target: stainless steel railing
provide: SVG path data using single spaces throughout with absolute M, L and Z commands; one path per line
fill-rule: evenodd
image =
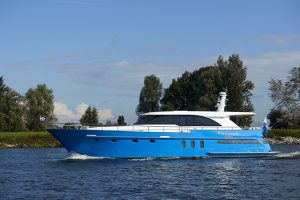
M 58 129 L 79 130 L 99 130 L 104 131 L 102 130 L 119 131 L 123 131 L 144 132 L 183 132 L 187 133 L 192 131 L 193 130 L 241 130 L 241 128 L 237 127 L 214 126 L 187 126 L 165 125 L 140 125 L 118 126 L 104 126 L 94 125 L 84 126 L 79 123 L 55 123 L 53 124 L 47 124 L 46 129 Z M 255 130 L 259 129 L 256 126 Z

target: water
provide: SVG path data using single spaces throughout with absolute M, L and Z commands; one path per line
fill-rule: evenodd
M 129 160 L 96 158 L 77 155 L 71 155 L 65 150 L 61 148 L 53 149 L 0 149 L 0 199 L 101 199 L 290 199 L 300 199 L 300 146 L 279 146 L 281 152 L 293 152 L 293 154 L 284 153 L 284 157 L 269 159 L 185 159 L 141 159 Z

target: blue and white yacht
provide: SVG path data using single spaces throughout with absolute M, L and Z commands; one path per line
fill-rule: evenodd
M 134 125 L 128 126 L 94 127 L 85 126 L 75 129 L 47 129 L 69 152 L 92 156 L 114 158 L 154 158 L 177 157 L 187 158 L 200 157 L 261 157 L 272 156 L 278 152 L 272 152 L 269 144 L 264 138 L 261 130 L 243 130 L 229 118 L 234 116 L 239 117 L 256 115 L 252 112 L 228 112 L 224 111 L 226 100 L 226 92 L 220 92 L 220 96 L 217 105 L 217 111 L 177 111 L 155 112 L 146 113 L 140 116 L 138 120 Z

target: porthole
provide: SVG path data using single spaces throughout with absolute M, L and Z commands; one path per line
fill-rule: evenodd
M 99 140 L 99 138 L 95 138 L 95 141 L 98 142 Z
M 204 148 L 204 141 L 200 141 L 200 148 Z
M 150 143 L 155 143 L 155 140 L 150 140 Z
M 111 139 L 111 142 L 115 143 L 117 140 L 115 139 Z
M 191 141 L 191 148 L 195 148 L 195 141 Z
M 137 143 L 139 141 L 137 139 L 133 139 L 132 142 Z

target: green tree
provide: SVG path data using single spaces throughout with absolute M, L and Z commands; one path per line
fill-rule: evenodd
M 0 131 L 22 131 L 26 130 L 23 119 L 22 118 L 24 108 L 23 108 L 21 95 L 16 92 L 4 83 L 4 78 L 0 76 Z
M 117 125 L 122 126 L 128 125 L 127 124 L 127 122 L 126 124 L 125 119 L 123 115 L 122 115 L 118 117 L 117 121 Z
M 27 127 L 29 130 L 38 131 L 44 130 L 44 128 L 41 121 L 41 116 L 43 119 L 44 117 L 47 122 L 52 122 L 56 120 L 56 119 L 53 112 L 54 112 L 54 97 L 53 92 L 51 89 L 47 88 L 46 84 L 38 84 L 35 88 L 31 88 L 26 92 L 25 97 L 26 107 L 25 116 Z
M 268 115 L 268 119 L 270 120 L 270 127 L 276 129 L 284 128 L 288 128 L 289 124 L 288 119 L 283 116 L 287 115 L 287 113 L 285 113 L 285 111 L 279 109 L 274 109 L 274 107 Z
M 285 83 L 281 80 L 275 79 L 272 78 L 269 82 L 270 86 L 269 87 L 269 95 L 276 106 L 273 110 L 278 110 L 276 117 L 271 118 L 271 124 L 279 128 L 284 128 L 288 127 L 290 128 L 299 127 L 300 125 L 299 118 L 300 120 L 300 67 L 295 67 L 290 70 Z M 272 110 L 270 114 L 272 117 Z
M 160 106 L 159 104 L 162 93 L 162 85 L 159 78 L 154 75 L 149 75 L 151 76 L 146 76 L 144 80 L 144 86 L 141 90 L 139 99 L 139 103 L 136 109 L 136 112 L 139 116 L 139 114 L 153 111 L 157 111 L 160 110 Z
M 99 124 L 98 113 L 96 108 L 94 107 L 89 106 L 85 112 L 82 116 L 80 120 L 80 123 L 84 125 L 97 125 Z
M 300 100 L 300 67 L 295 67 L 291 69 L 287 78 L 288 78 L 287 87 L 290 91 L 292 91 L 294 92 L 291 92 L 292 98 L 295 100 L 293 101 L 299 102 Z
M 215 67 L 210 66 L 202 68 L 191 73 L 186 71 L 181 77 L 176 80 L 173 80 L 169 88 L 165 89 L 164 95 L 161 101 L 162 105 L 162 110 L 211 110 L 215 107 L 219 90 L 221 83 L 221 75 L 219 70 Z
M 107 120 L 105 124 L 107 126 L 116 126 L 117 124 L 117 123 L 110 120 Z
M 187 71 L 180 77 L 176 80 L 174 78 L 168 89 L 167 87 L 161 100 L 162 110 L 214 110 L 216 105 L 218 94 L 218 92 L 227 90 L 228 100 L 226 110 L 229 111 L 253 111 L 253 106 L 251 102 L 252 91 L 255 85 L 250 81 L 246 80 L 247 74 L 247 68 L 240 59 L 238 55 L 234 54 L 227 60 L 225 60 L 220 56 L 214 66 L 203 67 L 191 73 Z M 239 119 L 238 124 L 242 126 L 249 126 L 252 122 L 252 117 L 247 117 Z
M 190 76 L 190 72 L 185 71 L 180 78 L 177 78 L 177 80 L 173 79 L 171 85 L 167 88 L 165 89 L 164 94 L 161 100 L 162 108 L 162 110 L 187 110 L 187 108 L 190 102 L 189 99 L 192 90 L 190 87 L 190 79 L 189 81 Z
M 247 80 L 247 67 L 243 63 L 238 54 L 234 54 L 227 59 L 229 60 L 224 60 L 222 56 L 219 57 L 215 66 L 219 68 L 221 72 L 222 76 L 222 87 L 227 90 L 227 100 L 228 98 L 226 110 L 231 111 L 245 111 L 245 112 L 254 110 L 253 105 L 251 101 L 252 93 L 253 88 L 254 90 L 254 85 L 252 81 Z M 242 126 L 249 126 L 252 122 L 252 117 L 244 117 L 238 120 L 238 124 Z
M 222 85 L 222 79 L 220 70 L 218 68 L 211 66 L 207 66 L 209 67 L 204 67 L 197 70 L 192 73 L 191 79 L 192 85 L 193 83 L 194 92 L 192 92 L 196 95 L 190 95 L 194 98 L 193 101 L 193 106 L 188 109 L 197 110 L 214 110 L 216 105 L 218 94 L 218 93 L 223 90 L 221 89 Z

